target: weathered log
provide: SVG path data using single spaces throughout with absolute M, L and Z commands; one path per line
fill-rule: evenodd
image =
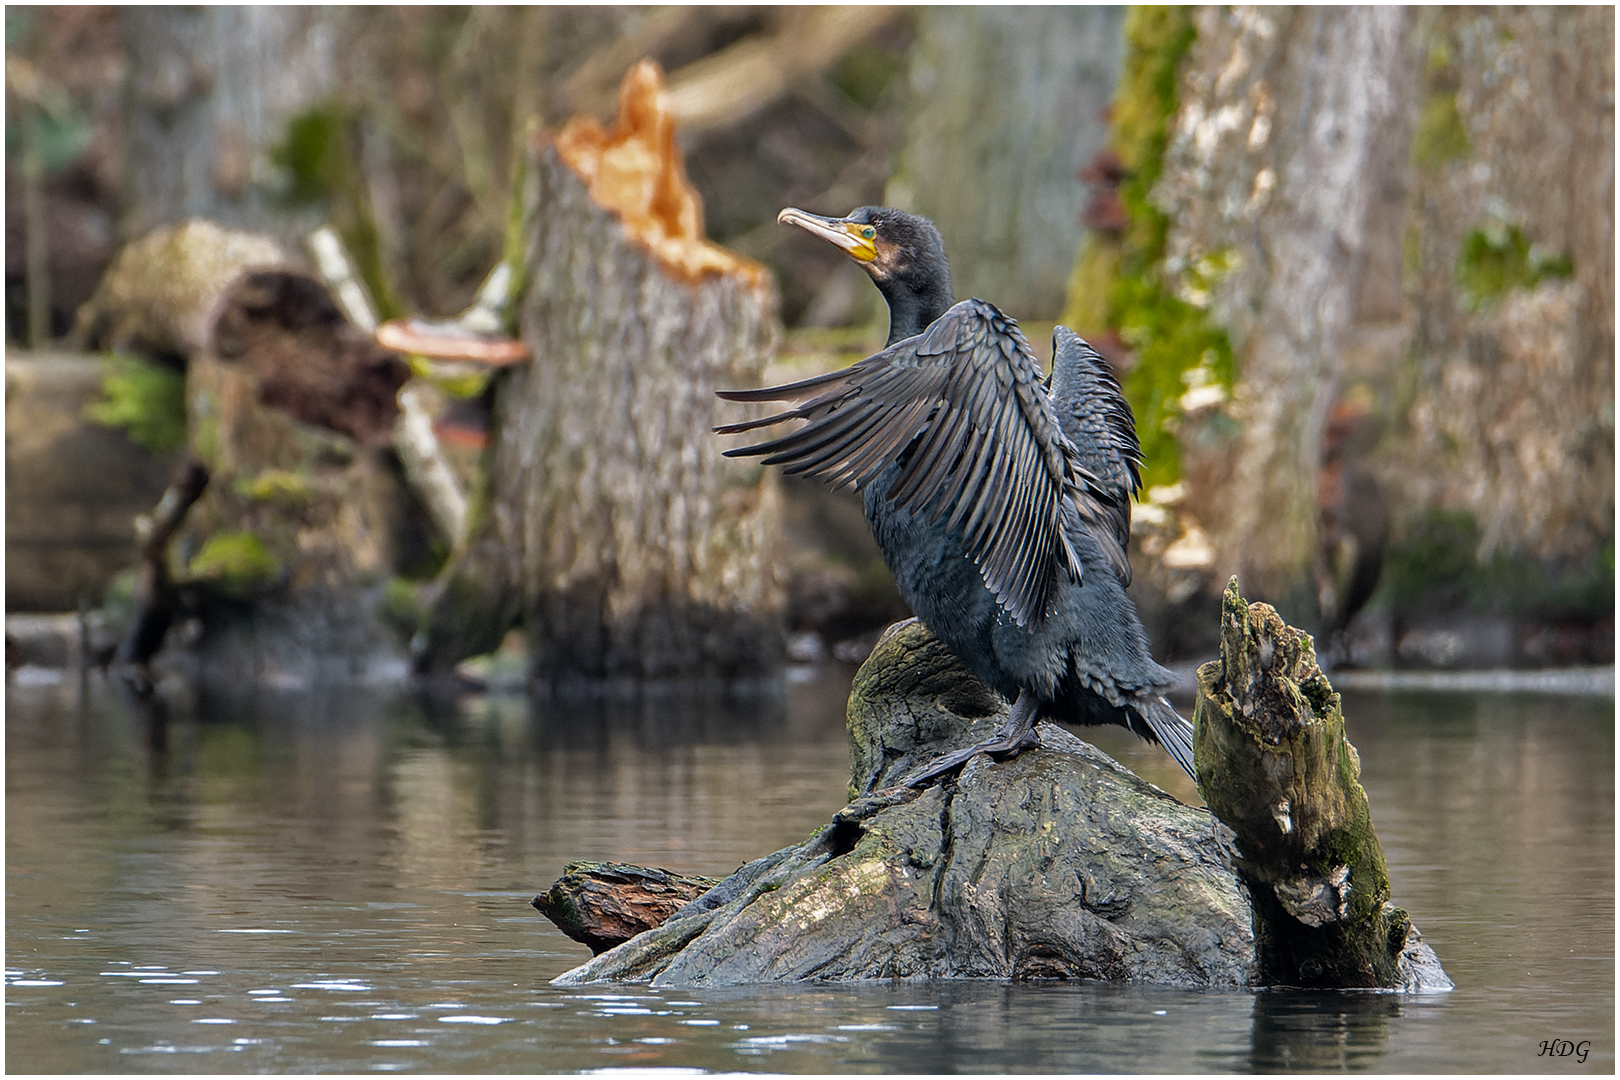
M 497 644 L 515 620 L 524 624 L 539 681 L 748 676 L 769 671 L 780 662 L 779 595 L 766 556 L 775 510 L 774 486 L 758 466 L 723 459 L 710 429 L 720 421 L 715 388 L 756 385 L 775 342 L 775 295 L 766 269 L 704 241 L 700 205 L 684 174 L 658 70 L 645 62 L 626 76 L 618 121 L 610 131 L 581 118 L 531 148 L 522 195 L 520 328 L 535 360 L 497 376 L 487 490 L 476 502 L 467 545 L 442 576 L 424 628 L 418 665 L 437 672 Z
M 1388 873 L 1359 777 L 1360 758 L 1346 738 L 1340 700 L 1317 665 L 1311 637 L 1287 625 L 1269 605 L 1244 603 L 1232 578 L 1223 597 L 1220 659 L 1199 669 L 1195 743 L 1200 790 L 1213 812 L 1237 832 L 1236 863 L 1252 898 L 1259 981 L 1268 985 L 1345 988 L 1434 988 L 1451 986 L 1404 911 L 1391 905 Z
M 597 955 L 665 922 L 677 910 L 715 887 L 722 879 L 687 875 L 626 864 L 577 861 L 564 866 L 563 876 L 546 892 L 530 902 L 570 938 L 588 945 Z
M 716 985 L 793 980 L 938 977 L 1089 978 L 1207 987 L 1300 984 L 1417 989 L 1450 988 L 1439 963 L 1403 914 L 1383 908 L 1388 889 L 1361 795 L 1360 850 L 1344 880 L 1359 888 L 1372 877 L 1383 882 L 1364 897 L 1346 893 L 1346 911 L 1370 905 L 1388 960 L 1373 966 L 1378 982 L 1362 975 L 1363 939 L 1330 940 L 1309 957 L 1321 971 L 1297 965 L 1283 978 L 1257 961 L 1256 939 L 1281 940 L 1274 889 L 1252 906 L 1231 830 L 1203 809 L 1188 808 L 1058 726 L 1041 724 L 1042 747 L 1000 764 L 981 754 L 955 777 L 922 792 L 885 786 L 942 750 L 978 739 L 998 725 L 1007 708 L 914 619 L 890 629 L 856 677 L 848 709 L 853 761 L 850 804 L 811 840 L 754 861 L 651 929 L 555 979 L 559 985 L 612 981 Z M 1257 703 L 1266 709 L 1294 699 L 1274 677 Z M 1314 918 L 1321 906 L 1296 886 L 1288 895 L 1296 910 Z M 1212 760 L 1206 766 L 1228 792 L 1243 783 Z M 1351 799 L 1343 772 L 1330 776 L 1338 787 L 1318 799 Z M 1310 695 L 1332 694 L 1325 682 L 1307 681 Z M 1353 760 L 1339 721 L 1341 761 Z M 1285 639 L 1280 622 L 1266 629 L 1273 643 Z M 1206 736 L 1199 743 L 1202 756 L 1216 752 Z M 1333 944 L 1354 960 L 1335 959 Z
M 998 723 L 1006 707 L 914 619 L 890 629 L 856 677 L 849 710 L 856 759 L 850 788 L 859 796 L 812 839 L 749 864 L 658 927 L 558 978 L 560 985 L 607 979 L 714 985 L 780 980 L 951 977 L 1119 979 L 1192 986 L 1244 986 L 1253 981 L 1248 908 L 1208 812 L 1185 806 L 1059 727 L 1042 724 L 1043 747 L 1000 765 L 977 757 L 956 778 L 922 792 L 882 787 L 919 761 L 979 736 Z

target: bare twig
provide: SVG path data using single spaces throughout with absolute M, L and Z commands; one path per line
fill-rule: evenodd
M 787 9 L 783 23 L 774 34 L 752 36 L 672 72 L 669 81 L 670 106 L 679 126 L 688 133 L 735 123 L 774 103 L 798 83 L 836 63 L 848 50 L 894 20 L 902 9 L 880 6 L 832 6 Z

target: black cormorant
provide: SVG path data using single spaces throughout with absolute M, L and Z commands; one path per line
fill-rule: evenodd
M 730 434 L 800 418 L 808 422 L 783 438 L 725 452 L 729 455 L 766 455 L 765 464 L 859 488 L 875 539 L 902 595 L 923 622 L 972 672 L 1013 703 L 1007 722 L 990 740 L 938 758 L 904 781 L 915 786 L 982 753 L 1007 756 L 1040 745 L 1033 723 L 1042 716 L 1079 725 L 1118 724 L 1163 747 L 1193 776 L 1192 728 L 1162 696 L 1174 676 L 1152 659 L 1141 621 L 1127 596 L 1130 499 L 1140 488 L 1140 452 L 1131 411 L 1107 363 L 1080 337 L 1061 325 L 1055 330 L 1052 372 L 1045 380 L 1017 323 L 983 300 L 952 301 L 948 266 L 938 230 L 922 217 L 887 208 L 863 207 L 838 220 L 787 208 L 778 217 L 836 245 L 867 271 L 889 304 L 892 325 L 884 350 L 845 369 L 780 387 L 720 393 L 726 400 L 801 402 L 784 413 L 715 429 Z

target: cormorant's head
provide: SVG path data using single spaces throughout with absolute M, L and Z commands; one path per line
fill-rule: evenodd
M 866 270 L 888 300 L 895 320 L 894 330 L 916 333 L 951 306 L 950 272 L 941 235 L 928 219 L 891 208 L 867 206 L 858 208 L 843 218 L 829 218 L 788 207 L 779 213 L 777 222 L 795 225 L 835 245 Z

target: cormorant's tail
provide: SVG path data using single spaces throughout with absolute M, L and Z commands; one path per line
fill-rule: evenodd
M 1197 779 L 1194 765 L 1193 726 L 1176 712 L 1174 708 L 1159 694 L 1138 696 L 1132 703 L 1135 709 L 1151 730 L 1157 741 L 1193 780 Z

